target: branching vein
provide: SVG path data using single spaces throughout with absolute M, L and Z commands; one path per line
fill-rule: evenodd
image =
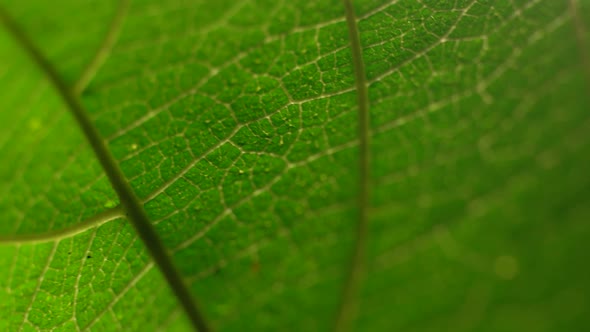
M 83 221 L 62 229 L 47 232 L 39 234 L 19 234 L 7 236 L 0 236 L 0 244 L 29 244 L 56 241 L 71 237 L 84 232 L 94 227 L 100 226 L 109 221 L 119 218 L 124 217 L 124 213 L 120 205 L 97 214 Z
M 91 80 L 96 74 L 98 70 L 104 63 L 111 51 L 121 30 L 123 23 L 128 11 L 130 0 L 120 0 L 119 6 L 107 33 L 102 43 L 93 58 L 89 63 L 74 86 L 73 90 L 76 95 L 80 95 L 86 88 Z
M 149 219 L 141 203 L 135 194 L 108 148 L 72 89 L 70 89 L 54 67 L 4 9 L 0 7 L 0 20 L 7 30 L 24 49 L 43 72 L 47 75 L 48 79 L 62 98 L 77 122 L 109 179 L 112 186 L 119 198 L 128 218 L 143 242 L 188 316 L 194 328 L 200 331 L 208 331 L 209 329 L 196 303 L 170 257 Z

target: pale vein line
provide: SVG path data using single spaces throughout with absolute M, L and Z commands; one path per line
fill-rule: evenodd
M 32 294 L 31 300 L 27 308 L 22 322 L 19 328 L 19 332 L 23 330 L 25 323 L 29 322 L 28 317 L 35 301 L 36 301 L 37 296 L 40 292 L 41 286 L 44 280 L 44 278 L 49 268 L 57 250 L 58 244 L 54 243 L 41 273 L 37 279 L 37 281 L 34 292 Z
M 213 145 L 206 150 L 197 158 L 188 164 L 175 175 L 153 191 L 142 200 L 144 204 L 150 201 L 170 187 L 178 180 L 186 174 L 197 164 L 208 156 L 208 154 L 214 151 L 225 144 L 230 142 L 239 131 L 241 129 L 252 123 L 254 123 L 260 119 L 254 120 L 239 124 L 224 138 Z M 326 98 L 347 93 L 354 90 L 352 89 L 347 89 L 333 93 L 323 94 L 313 99 L 305 99 L 294 102 L 289 102 L 278 110 L 282 110 L 291 105 L 300 105 L 308 101 L 317 99 Z M 271 119 L 269 118 L 277 112 L 274 112 L 261 118 Z
M 355 241 L 348 274 L 343 289 L 334 327 L 334 331 L 345 331 L 350 330 L 357 313 L 358 294 L 365 270 L 365 260 L 367 239 L 368 235 L 370 182 L 369 175 L 369 134 L 370 130 L 369 123 L 369 108 L 368 87 L 362 55 L 362 50 L 356 18 L 351 0 L 343 0 L 350 41 L 358 104 L 359 164 L 359 189 L 357 200 L 358 210 Z
M 83 221 L 62 229 L 38 234 L 26 234 L 20 235 L 0 236 L 0 245 L 5 244 L 34 244 L 55 241 L 59 241 L 82 233 L 94 227 L 97 227 L 102 225 L 109 221 L 119 218 L 124 217 L 124 212 L 120 205 L 97 214 Z
M 100 317 L 105 313 L 112 309 L 117 302 L 132 288 L 139 282 L 148 271 L 152 268 L 153 264 L 150 262 L 144 266 L 126 286 L 116 295 L 102 311 L 98 313 L 92 321 L 86 326 L 82 328 L 82 331 L 89 331 L 93 325 L 97 323 Z
M 566 13 L 559 16 L 553 21 L 546 25 L 546 29 L 541 32 L 533 34 L 528 38 L 524 44 L 519 47 L 514 48 L 511 53 L 502 64 L 498 65 L 493 72 L 483 79 L 475 86 L 469 89 L 434 102 L 405 116 L 396 119 L 388 123 L 381 125 L 373 133 L 382 133 L 405 125 L 430 113 L 434 113 L 455 102 L 485 90 L 497 79 L 503 75 L 509 68 L 515 64 L 517 60 L 522 54 L 524 49 L 532 46 L 541 39 L 542 33 L 549 34 L 565 23 L 568 17 Z
M 14 276 L 21 246 L 17 244 L 15 247 L 15 252 L 13 255 L 13 257 L 11 265 L 9 269 L 8 277 L 6 281 L 6 285 L 5 289 L 8 294 L 11 294 L 13 290 L 12 290 L 11 286 L 14 279 Z
M 279 174 L 262 187 L 245 196 L 229 206 L 228 206 L 214 218 L 209 224 L 205 225 L 201 231 L 187 239 L 171 250 L 173 254 L 190 246 L 195 242 L 203 237 L 225 217 L 231 215 L 237 207 L 251 199 L 269 191 L 271 187 L 277 183 L 281 178 L 282 174 Z M 283 172 L 287 172 L 291 169 L 305 165 L 324 156 L 328 156 L 348 148 L 356 147 L 357 140 L 329 149 L 324 153 L 313 155 L 306 159 L 295 163 L 290 163 L 286 160 L 287 166 Z M 178 213 L 183 210 L 177 210 L 162 218 L 154 221 L 155 224 L 165 220 Z
M 414 55 L 400 62 L 394 66 L 374 77 L 369 81 L 369 84 L 379 81 L 399 70 L 403 66 L 412 62 L 428 53 L 436 47 L 443 43 L 447 41 L 458 25 L 461 20 L 467 13 L 476 2 L 475 0 L 462 10 L 460 14 L 457 18 L 452 26 L 448 29 L 446 33 L 435 42 L 426 47 L 418 52 L 414 52 Z M 535 0 L 538 2 L 539 0 Z
M 77 316 L 78 304 L 78 298 L 80 291 L 80 281 L 84 267 L 88 259 L 84 259 L 91 251 L 95 238 L 96 238 L 97 230 L 95 229 L 90 238 L 86 249 L 82 256 L 76 279 L 74 286 L 74 291 L 72 305 L 73 305 L 72 312 L 72 317 L 71 319 L 74 323 L 77 331 L 80 332 L 80 327 Z
M 358 20 L 364 20 L 377 14 L 383 12 L 388 8 L 398 3 L 400 1 L 398 0 L 391 0 L 393 1 L 386 2 L 378 6 L 367 12 L 361 16 L 358 17 Z
M 112 312 L 114 307 L 124 296 L 128 292 L 144 277 L 153 266 L 153 262 L 148 262 L 138 273 L 120 292 L 116 294 L 113 290 L 113 293 L 115 296 L 104 309 L 99 312 L 89 324 L 82 329 L 82 331 L 87 331 L 96 323 L 108 312 Z M 121 265 L 122 259 L 117 262 L 117 263 L 111 274 L 111 281 L 110 286 L 112 290 L 112 282 L 115 278 L 115 274 Z M 135 239 L 129 243 L 122 256 L 124 258 L 135 243 Z
M 144 243 L 147 250 L 156 264 L 185 311 L 194 328 L 200 331 L 208 331 L 209 329 L 200 309 L 181 276 L 145 211 L 142 204 L 134 193 L 132 189 L 104 141 L 77 97 L 66 84 L 53 66 L 28 37 L 13 20 L 4 9 L 0 7 L 0 19 L 8 31 L 28 54 L 31 58 L 45 74 L 69 109 L 79 126 L 108 177 L 111 185 L 117 194 L 129 220 Z
M 111 52 L 114 45 L 119 35 L 129 8 L 130 0 L 120 0 L 119 6 L 106 35 L 103 41 L 95 55 L 89 63 L 73 87 L 73 91 L 75 95 L 80 95 L 87 87 L 89 83 L 96 74 L 98 70 L 104 63 Z

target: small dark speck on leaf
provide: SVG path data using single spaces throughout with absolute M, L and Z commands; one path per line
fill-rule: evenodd
M 87 255 L 87 259 L 88 259 L 93 257 L 91 255 Z

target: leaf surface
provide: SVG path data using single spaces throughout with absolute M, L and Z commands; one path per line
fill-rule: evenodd
M 51 4 L 41 1 L 4 5 L 73 89 L 80 85 L 79 98 L 113 154 L 212 326 L 219 330 L 330 330 L 341 310 L 345 310 L 344 329 L 368 331 L 576 331 L 589 323 L 587 255 L 590 211 L 590 147 L 588 143 L 590 79 L 587 1 L 358 1 L 354 2 L 369 100 L 369 206 L 359 207 L 359 171 L 358 88 L 344 6 L 338 1 L 190 1 L 134 1 L 129 7 L 115 2 L 83 2 L 61 0 Z M 2 30 L 0 84 L 0 156 L 12 162 L 0 165 L 0 331 L 187 331 L 191 325 L 117 203 L 118 199 L 65 105 L 44 74 L 6 30 Z M 356 285 L 350 285 L 351 257 L 355 257 L 359 208 L 369 208 L 365 252 L 359 265 L 362 277 Z M 342 290 L 357 288 L 349 299 Z

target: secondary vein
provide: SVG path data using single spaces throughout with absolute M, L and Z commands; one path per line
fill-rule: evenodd
M 370 159 L 369 146 L 370 129 L 369 124 L 369 104 L 367 83 L 357 22 L 353 7 L 352 0 L 343 0 L 348 28 L 357 95 L 358 107 L 359 172 L 359 190 L 357 198 L 358 211 L 355 242 L 348 273 L 344 286 L 334 328 L 335 331 L 346 331 L 350 329 L 356 317 L 359 290 L 365 270 L 365 259 L 366 245 L 368 234 L 370 189 L 369 184 L 369 163 Z
M 171 258 L 152 225 L 141 203 L 126 180 L 124 175 L 77 97 L 60 76 L 57 71 L 44 55 L 40 52 L 32 41 L 1 6 L 0 9 L 0 21 L 43 72 L 44 72 L 71 112 L 81 129 L 104 170 L 124 209 L 128 218 L 171 288 L 187 315 L 195 329 L 201 331 L 209 331 L 207 324 L 196 302 L 190 293 L 180 274 L 172 262 Z
M 0 244 L 26 244 L 41 243 L 60 240 L 71 237 L 84 232 L 94 227 L 101 226 L 107 222 L 125 216 L 120 206 L 116 206 L 116 207 L 106 210 L 82 221 L 70 226 L 58 230 L 45 232 L 40 234 L 18 234 L 7 236 L 0 236 Z
M 130 0 L 120 0 L 116 13 L 102 42 L 94 56 L 84 70 L 75 84 L 73 90 L 76 95 L 80 95 L 86 88 L 91 80 L 96 74 L 98 70 L 104 63 L 111 51 L 117 39 L 123 25 L 124 20 L 127 14 L 130 3 Z

